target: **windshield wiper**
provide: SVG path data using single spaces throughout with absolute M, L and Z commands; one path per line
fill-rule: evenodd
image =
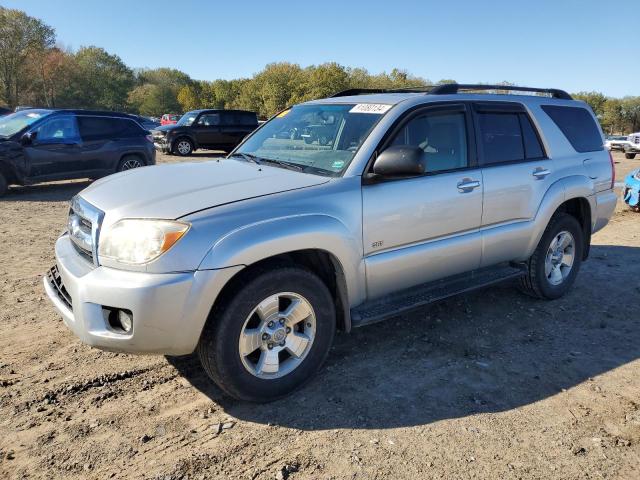
M 248 153 L 236 152 L 231 155 L 232 156 L 239 156 L 249 162 L 254 163 L 260 165 L 261 163 L 260 159 L 256 155 Z
M 305 168 L 306 167 L 292 162 L 288 162 L 280 160 L 273 159 L 267 158 L 261 158 L 262 161 L 268 163 L 273 163 L 283 167 L 284 168 L 297 171 L 304 171 Z

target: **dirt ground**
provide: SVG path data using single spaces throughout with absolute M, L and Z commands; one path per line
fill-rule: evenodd
M 593 250 L 569 296 L 553 302 L 537 301 L 521 295 L 510 284 L 455 298 L 391 321 L 338 335 L 328 362 L 318 376 L 293 396 L 266 406 L 229 400 L 207 380 L 194 357 L 134 356 L 104 352 L 82 345 L 65 327 L 41 288 L 42 275 L 54 262 L 53 243 L 65 225 L 69 199 L 89 183 L 76 181 L 13 189 L 0 203 L 0 478 L 326 479 L 509 478 L 640 478 L 640 216 L 619 205 L 610 225 L 593 237 Z M 615 154 L 619 180 L 640 162 Z M 159 163 L 174 159 L 160 156 Z

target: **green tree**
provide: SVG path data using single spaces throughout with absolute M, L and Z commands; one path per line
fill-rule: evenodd
M 134 76 L 132 70 L 126 66 L 118 56 L 110 54 L 103 49 L 95 46 L 81 48 L 75 55 L 75 60 L 77 64 L 77 70 L 74 81 L 76 99 L 75 103 L 80 107 L 113 110 L 122 110 L 126 109 L 129 92 L 134 87 Z
M 29 56 L 43 51 L 52 46 L 55 40 L 55 30 L 36 18 L 30 17 L 21 11 L 0 7 L 0 83 L 4 100 L 12 108 L 19 103 L 21 92 L 21 87 L 28 78 L 24 71 Z
M 193 84 L 191 78 L 186 74 L 176 69 L 166 68 L 160 68 L 156 69 L 149 69 L 137 71 L 136 81 L 137 85 L 129 95 L 129 106 L 135 110 L 142 114 L 159 116 L 165 113 L 176 113 L 182 111 L 183 107 L 178 99 L 178 94 L 182 88 Z M 197 96 L 201 93 L 197 91 Z
M 596 115 L 600 121 L 603 117 L 605 112 L 605 106 L 607 102 L 607 97 L 603 94 L 599 92 L 595 91 L 589 92 L 579 92 L 572 95 L 574 99 L 581 100 L 589 104 Z

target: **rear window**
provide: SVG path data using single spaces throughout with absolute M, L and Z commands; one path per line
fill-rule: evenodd
M 134 120 L 106 117 L 99 117 L 79 116 L 78 119 L 80 134 L 84 140 L 90 140 L 141 136 L 145 132 Z
M 559 128 L 577 152 L 587 152 L 603 150 L 603 144 L 600 132 L 592 115 L 587 109 L 578 107 L 573 107 L 544 105 L 542 108 L 550 117 Z

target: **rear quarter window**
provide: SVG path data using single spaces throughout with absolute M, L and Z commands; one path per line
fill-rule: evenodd
M 577 152 L 584 152 L 599 151 L 603 150 L 603 144 L 600 132 L 596 123 L 591 113 L 586 108 L 576 107 L 543 105 L 542 109 L 549 116 L 562 132 Z

